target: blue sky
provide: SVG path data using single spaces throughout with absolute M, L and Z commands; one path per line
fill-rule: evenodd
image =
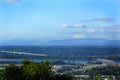
M 97 38 L 116 39 L 120 39 L 120 13 L 120 0 L 0 0 L 0 38 L 1 40 L 16 39 L 31 39 L 48 40 L 63 39 L 82 38 Z

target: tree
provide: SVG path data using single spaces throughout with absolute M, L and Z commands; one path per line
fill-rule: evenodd
M 95 76 L 94 76 L 93 80 L 102 80 L 102 78 L 100 74 Z
M 39 63 L 35 62 L 30 62 L 30 60 L 23 60 L 21 64 L 21 66 L 18 66 L 20 67 L 13 65 L 15 64 L 11 64 L 8 66 L 1 72 L 0 77 L 1 77 L 0 80 L 72 80 L 72 79 L 71 75 L 66 74 L 60 75 L 58 75 L 54 74 L 54 76 L 51 72 L 51 69 L 49 65 L 49 62 L 46 60 Z
M 61 74 L 63 75 L 58 74 L 54 76 L 52 80 L 73 80 L 73 77 L 69 74 Z
M 13 64 L 11 64 L 5 68 L 1 74 L 2 78 L 1 76 L 1 80 L 23 80 L 23 74 L 22 76 L 23 71 L 18 67 Z
M 25 77 L 25 80 L 49 80 L 51 74 L 51 70 L 49 64 L 50 63 L 46 60 L 42 62 L 39 63 L 35 62 L 31 62 L 28 60 L 24 60 L 23 62 L 22 60 L 22 64 L 21 68 L 23 69 L 24 73 L 23 73 Z
M 113 78 L 111 77 L 106 78 L 109 80 L 113 80 Z
M 21 66 L 26 66 L 30 64 L 31 63 L 30 59 L 24 59 L 25 60 L 22 60 L 21 64 L 23 65 Z

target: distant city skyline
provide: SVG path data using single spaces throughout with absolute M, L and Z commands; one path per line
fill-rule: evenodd
M 0 0 L 0 41 L 16 39 L 27 39 L 46 40 L 57 40 L 68 39 L 95 38 L 99 38 L 112 39 L 119 40 L 120 38 L 120 0 Z

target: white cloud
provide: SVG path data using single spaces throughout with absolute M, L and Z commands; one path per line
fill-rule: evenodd
M 97 31 L 94 29 L 89 29 L 87 32 L 92 33 Z
M 115 20 L 111 18 L 95 18 L 91 19 L 87 19 L 82 21 L 85 22 L 91 22 L 95 21 L 102 22 L 114 22 Z
M 70 27 L 69 26 L 68 24 L 62 24 L 61 27 L 66 28 Z
M 84 38 L 86 37 L 82 34 L 75 34 L 71 37 L 74 38 Z
M 90 33 L 99 32 L 105 32 L 103 33 L 107 32 L 111 33 L 109 32 L 115 32 L 120 33 L 120 25 L 118 24 L 115 25 L 109 25 L 105 26 L 107 25 L 103 26 L 105 25 L 101 26 L 95 26 L 95 30 L 94 28 L 90 29 L 89 29 L 86 31 Z
M 120 25 L 117 24 L 117 25 L 103 26 L 102 26 L 99 28 L 98 29 L 99 32 L 120 32 Z
M 72 25 L 66 24 L 62 24 L 61 27 L 66 28 L 84 28 L 86 26 L 83 24 L 76 24 Z
M 82 24 L 75 24 L 74 27 L 78 28 L 82 28 L 86 26 Z

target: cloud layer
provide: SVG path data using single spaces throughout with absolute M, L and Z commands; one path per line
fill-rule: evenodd
M 95 26 L 98 28 L 91 28 L 87 30 L 88 33 L 92 33 L 97 32 L 104 33 L 102 32 L 107 33 L 120 33 L 120 25 L 116 24 L 118 25 L 114 25 L 104 26 Z
M 94 29 L 87 29 L 89 30 L 86 32 L 92 33 L 97 31 Z
M 72 25 L 66 24 L 62 24 L 61 27 L 66 28 L 82 28 L 87 27 L 85 25 L 81 24 L 76 24 Z
M 85 22 L 93 22 L 95 21 L 100 22 L 114 22 L 115 20 L 111 18 L 95 18 L 91 19 L 87 19 L 82 21 Z
M 84 38 L 86 37 L 82 34 L 73 34 L 72 38 Z

